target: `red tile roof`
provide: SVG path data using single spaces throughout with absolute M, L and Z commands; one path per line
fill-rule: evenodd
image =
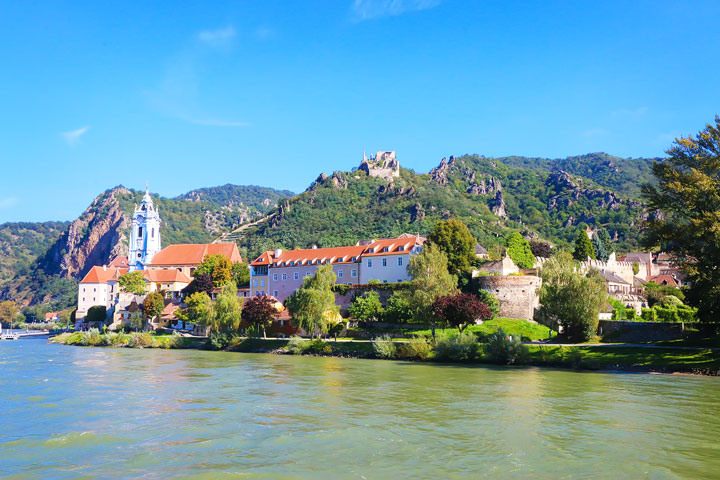
M 276 251 L 268 251 L 259 256 L 251 265 L 256 266 L 266 265 L 281 266 L 295 266 L 315 264 L 322 264 L 328 262 L 336 264 L 358 263 L 360 256 L 365 249 L 365 246 L 348 246 L 344 247 L 323 248 L 311 249 L 302 249 L 287 251 L 281 251 L 278 257 L 275 256 Z
M 275 251 L 266 251 L 251 263 L 252 266 L 301 266 L 327 263 L 336 264 L 359 263 L 361 256 L 372 256 L 402 254 L 408 254 L 415 245 L 423 245 L 425 238 L 414 236 L 404 236 L 399 238 L 383 239 L 377 240 L 361 245 L 328 248 L 306 249 L 300 249 L 288 251 L 281 251 L 277 258 Z
M 662 274 L 664 275 L 659 275 L 651 277 L 646 280 L 649 282 L 653 282 L 659 285 L 668 285 L 677 287 L 681 285 L 674 276 L 666 274 Z
M 118 256 L 110 262 L 109 266 L 112 267 L 127 267 L 128 265 L 128 258 L 124 256 Z
M 172 283 L 176 282 L 187 283 L 189 284 L 192 280 L 188 275 L 176 269 L 168 269 L 164 270 L 160 269 L 152 269 L 148 270 L 144 270 L 143 275 L 145 279 L 151 282 L 162 283 Z
M 120 275 L 127 273 L 128 269 L 126 268 L 105 267 L 101 266 L 93 266 L 80 283 L 106 283 L 112 280 L 117 280 Z
M 206 256 L 211 255 L 222 254 L 234 263 L 242 261 L 239 251 L 235 243 L 220 243 L 216 244 L 184 244 L 170 245 L 154 255 L 152 262 L 152 266 L 187 265 L 199 265 Z

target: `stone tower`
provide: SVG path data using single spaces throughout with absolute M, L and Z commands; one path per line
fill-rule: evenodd
M 154 206 L 152 199 L 146 185 L 146 191 L 141 202 L 140 206 L 135 208 L 133 216 L 130 238 L 128 259 L 128 263 L 131 271 L 138 270 L 144 270 L 152 261 L 153 256 L 161 249 L 160 224 L 161 220 L 158 212 Z

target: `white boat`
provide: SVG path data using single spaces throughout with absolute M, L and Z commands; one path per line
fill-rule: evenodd
M 12 332 L 12 329 L 8 329 L 7 331 L 3 332 L 2 329 L 2 324 L 0 324 L 0 340 L 18 340 L 20 337 L 20 335 Z

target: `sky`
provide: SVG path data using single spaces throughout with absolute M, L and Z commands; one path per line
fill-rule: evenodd
M 474 153 L 489 156 L 519 155 L 554 158 L 600 151 L 624 157 L 660 157 L 676 137 L 696 134 L 720 112 L 720 1 L 582 1 L 338 0 L 325 2 L 284 0 L 151 2 L 58 0 L 49 2 L 0 0 L 0 221 L 72 220 L 82 213 L 98 193 L 120 184 L 172 196 L 197 188 L 226 184 L 254 184 L 301 192 L 322 172 L 351 169 L 360 163 L 363 151 L 395 150 L 401 166 L 425 173 L 447 156 Z

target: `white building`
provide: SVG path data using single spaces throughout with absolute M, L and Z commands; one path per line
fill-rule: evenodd
M 127 268 L 120 268 L 112 266 L 94 266 L 81 281 L 78 288 L 78 307 L 76 313 L 76 321 L 81 322 L 85 319 L 90 308 L 97 305 L 104 306 L 106 310 L 110 310 L 118 293 L 117 278 L 128 271 Z
M 153 256 L 161 250 L 160 224 L 161 220 L 158 212 L 154 206 L 153 202 L 147 188 L 141 203 L 134 211 L 130 236 L 128 262 L 130 267 L 130 271 L 146 269 L 146 266 L 152 263 Z

